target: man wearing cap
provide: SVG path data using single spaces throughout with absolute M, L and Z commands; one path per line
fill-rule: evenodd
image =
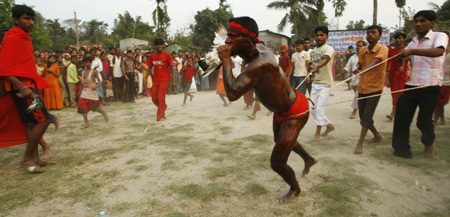
M 253 88 L 256 95 L 262 104 L 270 110 L 274 112 L 273 127 L 275 145 L 271 157 L 271 168 L 280 175 L 290 187 L 289 191 L 285 196 L 281 198 L 281 202 L 287 203 L 295 201 L 300 195 L 301 190 L 297 181 L 294 170 L 286 163 L 292 150 L 303 158 L 305 165 L 302 175 L 309 174 L 310 167 L 317 163 L 317 160 L 308 154 L 299 143 L 297 140 L 298 135 L 307 122 L 309 116 L 308 111 L 308 103 L 306 97 L 298 91 L 291 88 L 287 78 L 284 73 L 278 65 L 271 51 L 264 46 L 259 44 L 258 33 L 258 27 L 255 21 L 249 17 L 238 17 L 230 19 L 225 45 L 221 46 L 217 49 L 220 57 L 223 63 L 223 68 L 224 86 L 230 101 L 234 101 L 238 99 L 247 92 Z M 248 64 L 246 69 L 238 78 L 234 78 L 232 71 L 232 63 L 231 56 L 238 55 Z

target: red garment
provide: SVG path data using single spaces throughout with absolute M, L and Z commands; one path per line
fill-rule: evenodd
M 442 106 L 446 106 L 444 105 L 448 104 L 450 96 L 450 86 L 442 86 L 441 88 L 441 92 L 436 106 L 434 112 L 435 115 L 438 115 L 439 111 L 439 107 Z
M 104 61 L 102 60 L 103 71 L 106 77 L 107 78 L 110 73 L 111 75 L 110 67 L 109 63 L 106 61 Z
M 157 107 L 158 107 L 157 114 L 157 121 L 161 120 L 162 117 L 165 117 L 165 112 L 167 108 L 167 105 L 165 101 L 165 95 L 167 92 L 169 85 L 169 81 L 153 81 L 153 85 L 151 94 L 152 98 L 152 100 Z
M 388 74 L 389 83 L 391 91 L 395 91 L 404 89 L 407 79 L 407 61 L 404 61 L 404 63 L 398 63 L 397 61 L 397 57 L 394 58 L 389 61 L 389 76 Z M 398 92 L 400 93 L 395 93 L 391 94 L 392 96 L 392 105 L 396 105 L 398 100 L 403 93 L 404 92 Z M 394 48 L 388 45 L 389 46 L 387 46 L 389 50 L 388 57 L 391 57 L 399 53 L 400 50 Z M 403 66 L 403 70 L 399 69 Z M 405 47 L 404 45 L 402 49 L 406 48 Z
M 150 55 L 147 64 L 150 67 L 154 67 L 153 81 L 170 81 L 171 76 L 170 73 L 170 65 L 174 65 L 170 54 L 166 52 L 162 52 L 162 53 L 163 54 L 159 55 L 155 52 Z
M 21 123 L 21 121 L 17 104 L 14 100 L 10 94 L 6 94 L 5 96 L 0 98 L 0 148 L 3 148 L 23 144 L 27 143 L 26 137 L 27 129 L 27 124 Z
M 293 103 L 288 111 L 280 113 L 274 113 L 274 116 L 278 123 L 280 123 L 284 121 L 302 117 L 309 114 L 309 112 L 304 112 L 309 110 L 309 107 L 308 100 L 302 93 L 297 90 L 294 90 L 296 94 L 296 101 Z
M 286 74 L 286 76 L 289 72 L 290 66 L 290 62 L 291 64 L 290 58 L 288 54 L 286 54 L 280 57 L 279 58 L 279 65 Z
M 181 70 L 182 73 L 184 69 L 185 70 L 183 74 L 183 81 L 187 82 L 191 82 L 195 72 L 197 72 L 197 68 L 194 66 L 184 66 Z
M 37 85 L 37 89 L 42 89 L 51 86 L 43 77 L 38 75 L 35 60 L 33 54 L 33 48 L 31 39 L 30 34 L 26 32 L 22 29 L 16 26 L 8 31 L 5 35 L 3 39 L 2 44 L 0 51 L 0 77 L 13 76 L 31 79 Z M 10 90 L 11 84 L 5 80 L 5 87 L 7 91 Z
M 103 111 L 100 105 L 100 104 L 99 100 L 93 100 L 82 98 L 80 98 L 77 103 L 77 112 L 80 113 L 86 113 L 92 110 L 95 111 L 99 111 L 97 112 Z

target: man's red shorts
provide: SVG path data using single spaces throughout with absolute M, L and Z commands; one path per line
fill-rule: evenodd
M 297 90 L 294 90 L 296 94 L 296 101 L 293 103 L 288 111 L 280 113 L 274 113 L 274 117 L 275 117 L 278 123 L 280 123 L 283 121 L 289 120 L 302 117 L 309 114 L 308 112 L 309 108 L 308 100 L 302 93 Z

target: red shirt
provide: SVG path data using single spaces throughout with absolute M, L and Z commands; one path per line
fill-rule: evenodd
M 193 66 L 186 66 L 188 65 L 184 66 L 181 70 L 183 73 L 183 81 L 188 82 L 192 81 L 192 79 L 195 71 L 196 72 L 197 72 L 197 68 Z
M 161 55 L 159 55 L 155 52 L 151 54 L 148 60 L 147 65 L 150 67 L 154 67 L 153 81 L 159 82 L 164 81 L 170 81 L 171 76 L 170 73 L 170 66 L 173 65 L 172 58 L 170 54 L 166 52 L 163 51 Z
M 397 61 L 397 56 L 389 61 L 389 72 L 393 73 L 398 72 L 400 72 L 400 71 L 400 67 L 403 66 L 403 63 Z M 396 47 L 390 47 L 392 46 L 388 45 L 388 51 L 389 49 L 388 57 L 391 57 L 399 53 L 400 50 L 395 48 Z M 403 70 L 401 72 L 405 72 L 406 72 L 407 68 L 407 60 L 404 61 L 405 66 Z M 402 49 L 405 49 L 405 46 L 402 46 Z
M 289 72 L 290 68 L 290 62 L 291 62 L 288 54 L 286 54 L 280 57 L 279 58 L 279 65 L 286 74 L 286 76 Z

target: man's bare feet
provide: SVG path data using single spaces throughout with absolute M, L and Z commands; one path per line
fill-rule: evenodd
M 254 114 L 250 114 L 252 115 L 247 115 L 248 118 L 254 120 L 256 118 Z
M 383 139 L 382 138 L 381 136 L 377 136 L 375 137 L 368 142 L 368 144 L 377 143 L 375 142 L 379 142 Z
M 230 104 L 227 103 L 224 103 L 223 106 L 226 107 Z
M 355 119 L 356 115 L 356 111 L 353 111 L 349 117 L 349 119 Z
M 248 105 L 246 105 L 243 110 L 249 110 L 250 108 L 250 106 Z
M 194 97 L 194 95 L 191 95 L 190 97 L 190 101 L 192 101 Z
M 354 152 L 354 154 L 362 154 L 363 152 L 363 150 L 362 145 L 358 144 L 355 149 Z
M 88 123 L 87 125 L 85 125 L 79 129 L 82 130 L 90 127 L 90 126 Z
M 287 194 L 280 199 L 280 203 L 285 203 L 283 204 L 291 203 L 296 201 L 300 195 L 300 190 L 296 191 L 290 190 Z
M 435 143 L 433 143 L 433 144 L 429 146 L 425 146 L 424 152 L 422 156 L 422 157 L 426 158 L 430 158 L 434 156 L 435 152 Z
M 310 168 L 318 162 L 318 160 L 314 158 L 311 159 L 307 161 L 305 161 L 305 166 L 303 171 L 302 172 L 302 177 L 307 176 L 305 175 L 309 174 Z
M 320 134 L 315 134 L 314 139 L 314 141 L 320 141 Z
M 185 104 L 184 102 L 181 106 L 183 107 L 187 105 Z
M 53 165 L 57 163 L 56 161 L 46 161 L 38 160 L 34 162 L 41 167 L 43 167 Z
M 391 122 L 393 120 L 393 116 L 389 115 L 386 115 L 386 119 L 387 117 Z
M 43 154 L 41 158 L 44 160 L 46 160 L 52 158 L 52 150 L 49 146 L 49 148 L 43 150 L 44 153 Z
M 58 115 L 56 119 L 56 120 L 54 124 L 55 124 L 55 131 L 57 131 L 60 126 L 60 119 Z
M 104 118 L 105 118 L 105 122 L 108 123 L 109 122 L 109 118 L 108 115 L 105 115 Z
M 328 124 L 326 127 L 326 128 L 325 132 L 321 135 L 323 136 L 326 136 L 331 132 L 335 130 L 335 128 L 332 124 Z
M 32 161 L 23 161 L 20 163 L 20 167 L 26 170 L 30 173 L 40 173 L 45 172 L 45 170 L 34 162 Z

